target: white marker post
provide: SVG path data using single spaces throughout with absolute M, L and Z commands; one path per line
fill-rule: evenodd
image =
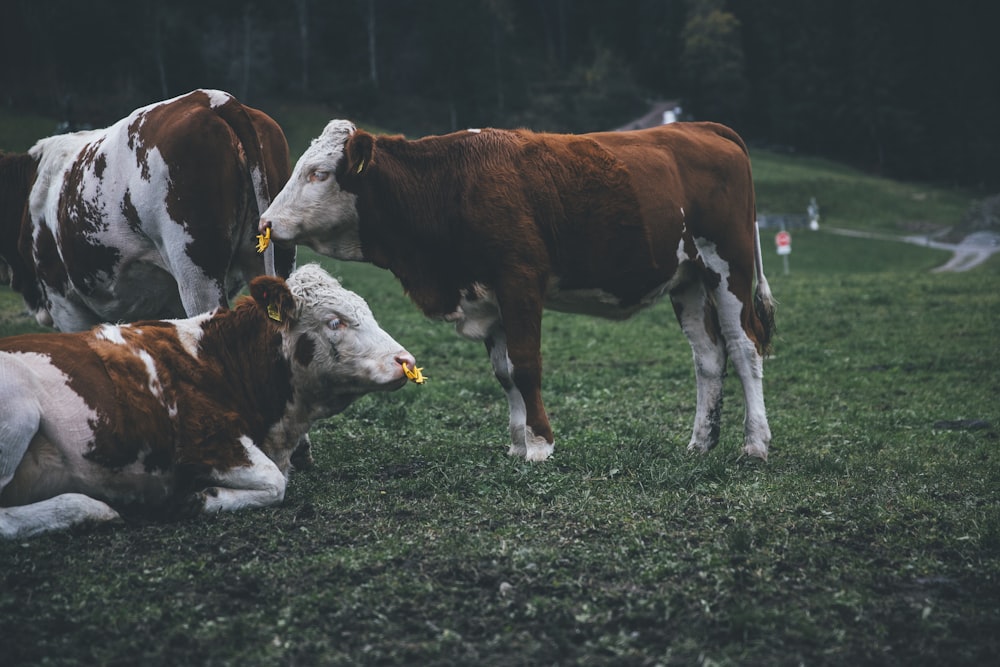
M 807 208 L 807 212 L 809 220 L 809 228 L 814 231 L 819 230 L 819 221 L 820 217 L 818 204 L 815 197 L 811 197 L 810 202 Z
M 789 272 L 789 263 L 788 256 L 791 252 L 791 234 L 783 229 L 776 234 L 775 239 L 777 253 L 783 257 L 784 273 L 787 276 Z

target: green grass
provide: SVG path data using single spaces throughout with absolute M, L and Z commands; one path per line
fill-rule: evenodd
M 948 255 L 924 248 L 802 231 L 795 233 L 787 276 L 769 238 L 765 239 L 765 266 L 780 305 L 775 353 L 765 364 L 765 391 L 774 439 L 768 464 L 739 457 L 743 413 L 735 377 L 728 378 L 721 444 L 706 456 L 686 453 L 695 402 L 691 353 L 666 304 L 619 324 L 550 312 L 544 320 L 545 398 L 556 434 L 556 454 L 542 465 L 507 458 L 507 406 L 481 345 L 460 340 L 449 325 L 421 318 L 390 274 L 366 265 L 320 261 L 368 300 L 381 324 L 414 353 L 431 381 L 386 395 L 372 395 L 312 431 L 317 466 L 293 474 L 285 502 L 278 507 L 173 523 L 138 521 L 0 544 L 0 617 L 5 665 L 571 664 L 596 665 L 990 664 L 1000 652 L 1000 359 L 1000 257 L 966 274 L 930 273 Z M 886 220 L 907 206 L 908 185 L 859 180 L 857 210 Z M 778 158 L 771 174 L 754 160 L 759 179 L 823 183 L 840 177 L 825 166 Z M 13 294 L 0 290 L 0 334 L 34 329 Z M 770 198 L 795 201 L 812 188 L 789 195 L 777 186 Z
M 37 140 L 57 133 L 58 121 L 52 118 L 28 114 L 16 113 L 6 109 L 0 108 L 0 151 L 15 152 L 26 152 Z
M 729 378 L 722 444 L 705 457 L 685 452 L 694 406 L 690 353 L 666 306 L 619 324 L 552 313 L 545 318 L 546 400 L 558 438 L 554 459 L 535 466 L 506 458 L 506 404 L 479 345 L 457 339 L 449 326 L 420 318 L 390 275 L 365 265 L 323 262 L 350 287 L 367 296 L 380 322 L 413 352 L 432 380 L 389 395 L 372 396 L 313 430 L 317 467 L 293 475 L 286 500 L 280 507 L 171 524 L 139 523 L 83 530 L 0 546 L 5 578 L 0 605 L 10 664 L 292 664 L 842 664 L 853 661 L 887 664 L 983 664 L 1000 649 L 1000 508 L 998 482 L 1000 262 L 966 274 L 945 275 L 919 270 L 774 272 L 776 256 L 767 256 L 780 304 L 777 352 L 766 364 L 765 387 L 775 439 L 769 464 L 739 459 L 741 412 L 735 379 Z M 823 245 L 850 265 L 851 241 L 830 236 Z M 901 245 L 891 257 L 914 253 L 927 265 L 924 250 Z M 958 420 L 984 420 L 986 428 L 950 428 Z
M 823 226 L 827 225 L 896 234 L 933 231 L 958 224 L 969 205 L 970 193 L 924 184 L 906 183 L 884 178 L 877 178 L 846 166 L 821 159 L 788 156 L 753 148 L 751 152 L 759 212 L 774 214 L 805 214 L 811 197 L 815 197 L 819 203 Z

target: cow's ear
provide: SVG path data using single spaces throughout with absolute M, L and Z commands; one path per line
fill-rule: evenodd
M 375 140 L 372 135 L 362 130 L 356 130 L 348 140 L 345 146 L 346 166 L 345 175 L 352 177 L 363 174 L 367 168 L 372 164 Z
M 283 278 L 272 276 L 259 276 L 250 283 L 250 293 L 255 302 L 266 314 L 272 320 L 282 326 L 286 326 L 294 314 L 295 304 L 293 297 Z

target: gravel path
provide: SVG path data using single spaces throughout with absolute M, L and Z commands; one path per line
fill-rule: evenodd
M 901 241 L 952 252 L 953 256 L 949 261 L 933 270 L 937 272 L 951 271 L 960 272 L 969 270 L 983 263 L 994 254 L 1000 252 L 1000 234 L 988 231 L 972 233 L 957 244 L 938 241 L 931 236 L 919 235 L 899 237 L 885 234 L 838 228 L 824 227 L 825 231 L 838 235 L 892 241 Z

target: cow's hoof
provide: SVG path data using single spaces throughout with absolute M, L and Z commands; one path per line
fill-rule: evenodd
M 307 470 L 313 468 L 315 463 L 311 449 L 311 443 L 307 435 L 301 439 L 290 457 L 290 461 L 294 469 L 299 470 Z
M 192 493 L 178 499 L 169 507 L 165 513 L 165 518 L 169 521 L 180 521 L 190 519 L 204 513 L 206 508 L 207 494 L 205 491 L 201 491 Z
M 513 457 L 526 458 L 526 449 L 524 445 L 512 444 L 508 450 L 507 455 Z
M 768 446 L 758 443 L 746 443 L 743 448 L 743 453 L 750 457 L 758 458 L 766 462 L 768 457 Z
M 124 523 L 119 513 L 104 502 L 82 494 L 74 493 L 68 493 L 57 497 L 53 504 L 61 508 L 61 512 L 65 513 L 66 518 L 72 523 L 82 523 L 86 522 L 97 523 Z
M 529 461 L 545 461 L 551 456 L 554 450 L 554 443 L 543 442 L 538 444 L 528 444 L 525 459 Z
M 714 446 L 714 443 L 710 443 L 700 442 L 696 440 L 691 440 L 688 445 L 687 448 L 688 451 L 695 452 L 700 454 L 704 454 L 711 450 Z

